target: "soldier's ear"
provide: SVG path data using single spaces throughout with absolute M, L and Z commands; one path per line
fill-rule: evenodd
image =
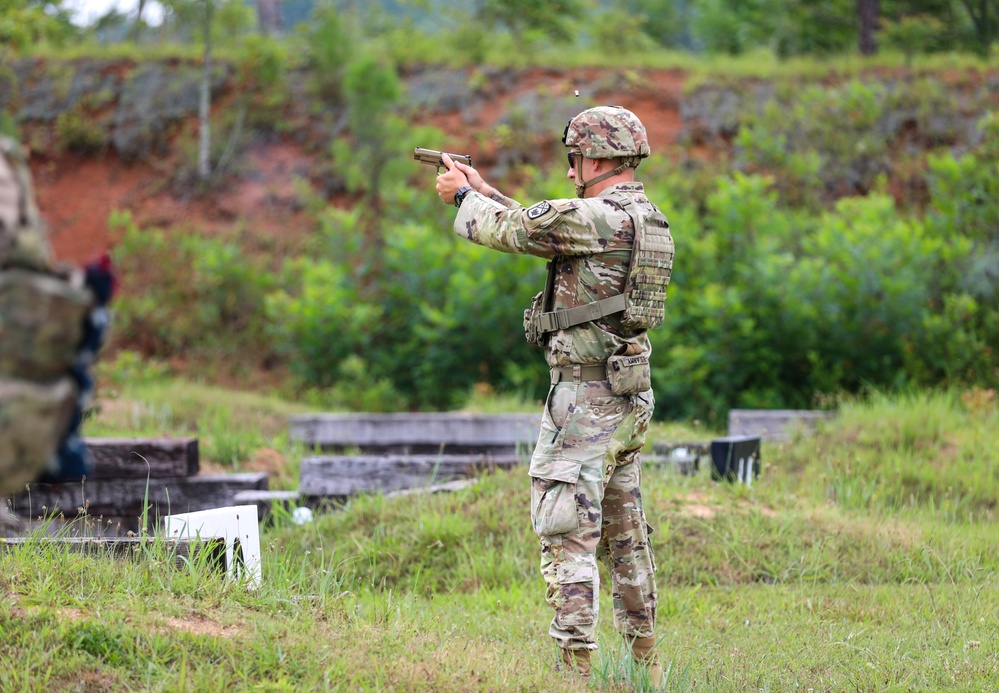
M 605 159 L 590 159 L 593 163 L 593 171 L 594 175 L 598 175 L 613 170 L 616 166 L 613 159 Z

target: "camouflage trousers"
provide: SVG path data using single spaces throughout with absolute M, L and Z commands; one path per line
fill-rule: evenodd
M 641 470 L 640 455 L 655 402 L 651 391 L 628 397 L 614 396 L 607 381 L 580 382 L 560 382 L 551 389 L 530 469 L 532 480 L 532 522 L 541 544 L 541 571 L 547 587 L 546 599 L 556 612 L 549 633 L 560 647 L 568 649 L 596 649 L 595 631 L 599 606 L 598 558 L 605 560 L 611 575 L 615 628 L 629 638 L 653 636 L 657 602 L 654 559 L 648 538 L 651 530 L 646 521 L 640 488 Z

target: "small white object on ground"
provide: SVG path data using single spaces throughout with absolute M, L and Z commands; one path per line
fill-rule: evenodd
M 303 507 L 297 507 L 292 513 L 292 521 L 299 526 L 310 522 L 313 520 L 313 514 L 310 508 L 302 506 Z
M 232 579 L 246 579 L 248 587 L 255 588 L 261 585 L 261 563 L 257 506 L 255 504 L 211 509 L 163 517 L 164 534 L 169 538 L 177 538 L 205 540 L 224 539 L 226 572 Z

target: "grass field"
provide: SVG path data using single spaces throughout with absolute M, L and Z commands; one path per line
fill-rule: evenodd
M 659 568 L 659 652 L 670 673 L 665 691 L 989 691 L 999 689 L 999 533 L 994 516 L 999 490 L 995 441 L 999 423 L 994 394 L 974 393 L 922 393 L 842 403 L 838 417 L 816 436 L 764 447 L 762 478 L 749 489 L 716 483 L 705 473 L 686 478 L 664 468 L 646 469 L 645 494 Z M 135 561 L 88 558 L 38 543 L 0 551 L 0 691 L 297 691 L 301 690 L 540 691 L 571 689 L 554 669 L 555 654 L 545 632 L 550 616 L 537 570 L 537 543 L 530 530 L 526 468 L 482 478 L 475 486 L 453 494 L 406 498 L 362 497 L 301 527 L 282 514 L 263 533 L 263 586 L 255 592 L 226 582 L 196 560 L 177 568 L 161 546 Z M 113 423 L 128 401 L 158 412 L 172 399 L 167 426 L 191 425 L 214 451 L 223 428 L 252 456 L 257 446 L 280 451 L 291 465 L 298 462 L 277 421 L 299 406 L 174 383 L 122 394 L 118 407 L 107 407 L 93 424 L 102 434 L 129 433 L 135 421 Z M 610 594 L 605 590 L 600 617 L 600 654 L 590 689 L 612 691 L 649 690 L 642 672 L 630 665 L 611 623 Z M 656 437 L 681 437 L 699 433 L 681 426 L 658 426 Z M 190 403 L 212 401 L 209 415 Z M 229 423 L 211 430 L 211 416 Z

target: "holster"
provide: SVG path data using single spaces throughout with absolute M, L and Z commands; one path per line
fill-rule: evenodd
M 538 317 L 542 313 L 544 297 L 544 292 L 540 292 L 533 297 L 530 308 L 524 311 L 524 322 L 525 338 L 528 343 L 540 346 L 544 346 L 545 338 L 545 334 L 541 329 Z

